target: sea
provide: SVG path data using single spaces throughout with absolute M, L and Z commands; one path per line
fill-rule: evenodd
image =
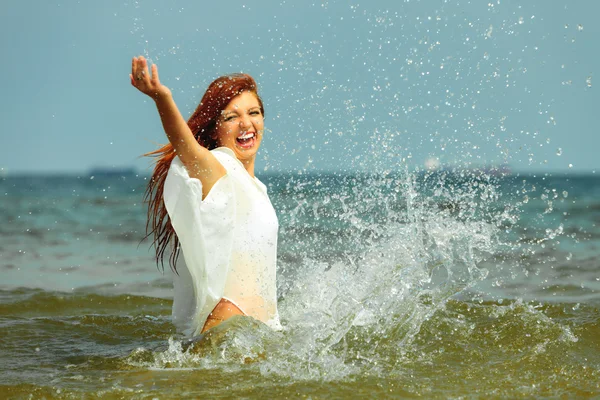
M 248 317 L 234 317 L 191 345 L 177 332 L 171 321 L 172 290 L 170 266 L 156 263 L 146 232 L 146 205 L 142 199 L 149 176 L 129 171 L 122 174 L 0 176 L 0 398 L 31 399 L 116 398 L 148 399 L 407 398 L 600 398 L 600 175 L 594 174 L 517 173 L 503 170 L 443 169 L 414 171 L 384 171 L 377 173 L 276 173 L 258 175 L 267 186 L 280 223 L 278 255 L 278 298 L 283 330 L 277 332 Z

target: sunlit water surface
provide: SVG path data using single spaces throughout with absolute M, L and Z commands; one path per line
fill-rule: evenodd
M 138 202 L 145 177 L 50 177 L 6 178 L 0 182 L 3 199 L 0 249 L 4 276 L 0 300 L 1 371 L 0 394 L 11 397 L 131 397 L 316 397 L 455 397 L 474 394 L 508 397 L 555 396 L 591 396 L 600 394 L 599 258 L 600 180 L 596 177 L 543 177 L 485 174 L 476 171 L 436 172 L 415 174 L 345 175 L 269 175 L 264 177 L 281 219 L 278 286 L 283 332 L 276 332 L 249 318 L 235 318 L 214 329 L 202 340 L 189 347 L 170 322 L 171 292 L 168 269 L 163 275 L 155 268 L 146 242 L 139 246 L 146 214 Z M 539 194 L 523 203 L 522 186 L 535 185 Z
M 570 162 L 551 138 L 559 127 L 566 136 L 571 128 L 555 120 L 569 100 L 592 104 L 592 78 L 581 59 L 593 31 L 555 14 L 557 4 L 528 2 L 399 2 L 389 11 L 376 5 L 326 1 L 295 9 L 298 3 L 284 1 L 267 10 L 281 16 L 255 28 L 249 37 L 220 36 L 199 24 L 195 37 L 163 39 L 169 32 L 144 26 L 144 22 L 190 14 L 177 7 L 136 1 L 114 10 L 115 18 L 130 18 L 131 32 L 150 61 L 159 63 L 183 110 L 197 101 L 200 77 L 206 68 L 223 73 L 241 63 L 256 72 L 270 106 L 261 160 L 267 168 L 259 171 L 279 216 L 278 293 L 283 332 L 274 332 L 252 319 L 233 318 L 190 347 L 171 325 L 171 271 L 157 271 L 147 242 L 140 243 L 147 220 L 142 199 L 146 176 L 7 176 L 0 179 L 0 398 L 321 398 L 600 397 L 600 180 L 597 175 L 522 175 L 489 166 L 515 163 L 543 170 L 560 156 L 565 168 Z M 332 159 L 339 174 L 313 174 L 310 166 Z M 227 16 L 243 11 L 240 4 L 227 4 Z M 275 174 L 270 171 L 289 170 L 289 165 L 306 165 L 293 173 Z M 428 157 L 425 168 L 414 172 L 415 160 Z M 207 55 L 196 43 L 215 43 Z M 285 13 L 299 17 L 286 23 Z

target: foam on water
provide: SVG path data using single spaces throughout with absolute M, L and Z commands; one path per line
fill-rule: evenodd
M 403 353 L 407 352 L 424 324 L 454 296 L 485 278 L 488 272 L 478 265 L 502 246 L 501 227 L 509 221 L 513 222 L 517 216 L 496 204 L 500 196 L 493 178 L 480 174 L 463 174 L 461 187 L 447 183 L 452 174 L 404 174 L 394 176 L 385 175 L 368 177 L 355 185 L 343 186 L 332 185 L 323 189 L 321 195 L 341 204 L 325 211 L 308 202 L 289 202 L 293 208 L 284 212 L 295 219 L 295 233 L 291 245 L 283 244 L 284 252 L 294 250 L 294 256 L 283 259 L 279 278 L 280 310 L 284 332 L 274 332 L 250 319 L 241 318 L 228 321 L 195 345 L 193 351 L 185 351 L 178 341 L 170 341 L 168 350 L 156 352 L 140 349 L 130 356 L 129 362 L 154 368 L 236 368 L 257 362 L 262 375 L 281 375 L 297 380 L 337 380 L 369 370 L 393 367 Z M 305 233 L 318 231 L 321 213 L 339 222 L 338 228 L 345 233 L 345 253 L 317 258 L 303 240 Z M 295 198 L 302 186 L 284 192 Z
M 487 272 L 478 267 L 478 262 L 486 255 L 493 254 L 498 245 L 496 222 L 504 217 L 492 214 L 488 202 L 496 198 L 494 185 L 477 178 L 478 184 L 465 187 L 460 195 L 450 198 L 459 210 L 439 208 L 449 196 L 444 175 L 426 175 L 425 180 L 435 178 L 433 195 L 413 174 L 405 173 L 396 177 L 382 176 L 367 179 L 368 185 L 360 186 L 346 202 L 348 207 L 337 207 L 341 212 L 336 217 L 351 223 L 348 247 L 354 251 L 346 260 L 336 260 L 328 263 L 312 259 L 309 252 L 302 255 L 301 265 L 295 265 L 296 274 L 284 277 L 282 286 L 287 288 L 280 306 L 286 328 L 296 356 L 322 368 L 332 379 L 355 371 L 348 366 L 387 364 L 378 347 L 392 347 L 399 351 L 409 345 L 424 323 L 452 296 L 484 278 Z M 364 341 L 357 351 L 348 351 L 348 342 L 362 336 Z

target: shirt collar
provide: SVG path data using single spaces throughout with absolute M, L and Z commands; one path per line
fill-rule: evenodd
M 220 152 L 228 155 L 234 159 L 242 168 L 246 173 L 251 180 L 252 178 L 259 188 L 263 193 L 267 194 L 267 190 L 266 185 L 263 184 L 256 176 L 253 178 L 250 176 L 243 165 L 240 160 L 238 160 L 234 153 L 230 148 L 222 146 L 214 149 L 212 151 Z

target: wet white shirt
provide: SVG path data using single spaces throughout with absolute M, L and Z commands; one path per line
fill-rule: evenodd
M 230 149 L 223 147 L 210 151 L 226 169 L 226 174 L 216 182 L 204 200 L 202 200 L 202 185 L 199 179 L 191 178 L 177 156 L 173 159 L 165 183 L 163 197 L 172 225 L 179 239 L 182 251 L 177 264 L 178 275 L 174 274 L 174 285 L 173 322 L 179 330 L 189 336 L 199 335 L 209 314 L 221 299 L 225 298 L 237 305 L 245 314 L 264 322 L 275 329 L 281 329 L 277 307 L 276 280 L 276 260 L 278 221 L 264 184 L 256 178 L 252 178 Z

